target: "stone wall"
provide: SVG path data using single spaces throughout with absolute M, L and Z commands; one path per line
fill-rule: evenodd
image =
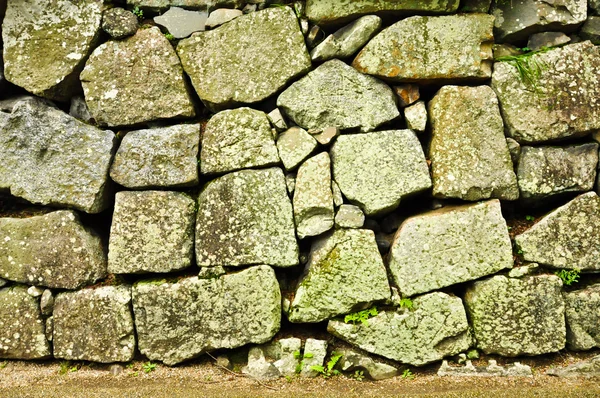
M 596 193 L 600 123 L 600 23 L 598 1 L 569 0 L 559 5 L 538 1 L 430 1 L 310 0 L 286 5 L 257 1 L 126 0 L 118 8 L 100 0 L 0 0 L 3 51 L 0 90 L 0 358 L 23 359 L 55 358 L 106 363 L 131 361 L 137 354 L 172 366 L 211 352 L 251 346 L 245 371 L 261 378 L 298 373 L 312 377 L 334 351 L 343 352 L 342 369 L 366 368 L 373 379 L 394 375 L 398 364 L 421 366 L 474 350 L 509 357 L 541 355 L 566 349 L 587 350 L 600 346 L 600 199 Z

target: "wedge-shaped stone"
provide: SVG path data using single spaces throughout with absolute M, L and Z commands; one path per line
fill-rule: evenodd
M 523 81 L 515 65 L 508 62 L 495 62 L 491 85 L 498 96 L 500 103 L 507 134 L 521 143 L 538 143 L 582 136 L 600 128 L 600 79 L 596 73 L 600 68 L 600 48 L 588 41 L 564 46 L 531 56 L 527 62 L 531 68 L 539 71 L 539 77 Z
M 289 86 L 277 99 L 277 105 L 284 113 L 298 125 L 306 129 L 323 129 L 334 126 L 344 130 L 358 130 L 362 132 L 372 131 L 381 124 L 392 120 L 399 116 L 399 112 L 396 106 L 393 92 L 386 84 L 372 77 L 363 75 L 339 60 L 335 59 L 323 64 L 303 78 Z
M 304 161 L 316 148 L 318 144 L 316 140 L 310 134 L 300 127 L 293 127 L 280 134 L 277 140 L 277 149 L 284 166 L 287 171 L 294 169 Z
M 513 266 L 512 247 L 505 220 L 502 216 L 500 203 L 497 199 L 475 204 L 445 208 L 409 218 L 399 228 L 392 243 L 389 268 L 402 294 L 406 296 L 422 293 L 489 275 Z
M 468 87 L 452 86 L 443 86 L 429 103 L 429 111 L 432 129 L 432 136 L 429 152 L 433 177 L 433 195 L 442 198 L 456 198 L 473 201 L 492 198 L 515 200 L 520 196 L 517 181 L 504 133 L 503 122 L 501 117 L 497 98 L 492 89 L 487 86 Z
M 36 95 L 65 102 L 78 91 L 79 84 L 78 77 L 89 54 L 95 45 L 99 35 L 103 8 L 103 0 L 83 0 L 79 1 L 61 0 L 8 0 L 6 14 L 2 24 L 3 54 L 6 80 Z
M 283 267 L 293 266 L 299 263 L 299 250 L 295 235 L 292 206 L 288 196 L 284 174 L 279 167 L 261 170 L 244 170 L 228 174 L 209 182 L 198 197 L 198 215 L 196 225 L 196 261 L 199 266 L 241 266 L 261 264 Z
M 600 199 L 596 193 L 589 192 L 579 196 L 548 214 L 527 231 L 515 237 L 516 246 L 523 252 L 523 258 L 527 261 L 535 262 L 557 268 L 591 270 L 600 270 L 600 247 L 597 242 L 600 235 Z
M 106 275 L 106 257 L 101 240 L 98 236 L 82 226 L 76 213 L 72 211 L 56 211 L 45 215 L 26 218 L 0 218 L 0 252 L 4 254 L 0 259 L 0 274 L 2 278 L 31 285 L 62 289 L 77 289 L 97 281 Z
M 177 47 L 177 51 L 186 72 L 190 77 L 194 87 L 200 98 L 207 107 L 214 111 L 239 105 L 259 102 L 276 93 L 292 79 L 308 71 L 311 65 L 310 58 L 294 12 L 288 7 L 274 7 L 239 17 L 211 31 L 194 33 L 189 39 L 182 40 Z
M 600 323 L 600 284 L 594 284 L 585 288 L 573 291 L 563 293 L 566 309 L 565 313 L 566 317 L 567 329 L 566 336 L 568 348 L 572 350 L 588 350 L 595 347 L 600 347 L 600 330 L 598 326 Z
M 112 131 L 104 131 L 81 122 L 57 109 L 35 99 L 17 102 L 11 115 L 1 114 L 0 119 L 0 188 L 10 189 L 11 194 L 37 204 L 75 208 L 90 213 L 98 213 L 108 206 L 108 172 L 113 153 L 115 139 Z
M 248 108 L 239 108 L 232 110 L 226 110 L 218 113 L 211 118 L 207 124 L 203 133 L 200 166 L 203 174 L 228 172 L 246 168 L 274 165 L 280 162 L 269 121 L 265 113 Z
M 360 307 L 367 306 L 373 302 L 389 299 L 391 294 L 385 267 L 379 253 L 373 232 L 369 230 L 351 229 L 341 229 L 325 236 L 313 243 L 307 269 L 307 273 L 300 282 L 289 311 L 288 317 L 290 321 L 296 323 L 319 322 L 342 314 L 346 314 Z
M 134 323 L 131 311 L 131 288 L 127 286 L 102 286 L 104 287 L 57 294 L 53 315 L 54 323 L 53 337 L 54 357 L 70 360 L 84 360 L 104 363 L 119 362 L 128 362 L 134 358 L 136 345 Z
M 565 347 L 565 308 L 561 292 L 562 282 L 556 275 L 536 275 L 517 279 L 498 276 L 475 282 L 468 288 L 464 298 L 478 348 L 488 354 L 498 354 L 504 356 L 538 355 L 559 351 Z
M 189 267 L 192 263 L 194 240 L 195 201 L 186 194 L 178 192 L 156 191 L 143 191 L 139 192 L 124 191 L 116 193 L 115 204 L 109 241 L 108 266 L 109 273 L 138 273 L 149 272 L 164 273 L 183 269 Z
M 173 365 L 198 356 L 204 352 L 222 348 L 235 348 L 249 343 L 260 344 L 267 342 L 279 331 L 281 318 L 281 294 L 275 273 L 269 266 L 257 266 L 239 272 L 211 279 L 185 278 L 176 283 L 157 281 L 137 282 L 133 288 L 133 305 L 140 352 L 152 360 L 159 360 L 168 365 Z
M 466 315 L 461 299 L 441 292 L 436 292 L 418 297 L 413 300 L 413 310 L 401 309 L 394 311 L 386 310 L 381 312 L 376 316 L 368 319 L 367 323 L 353 324 L 344 322 L 340 320 L 331 320 L 328 325 L 327 330 L 337 337 L 366 351 L 400 362 L 417 366 L 421 366 L 461 352 L 466 350 L 471 346 L 472 342 Z
M 422 147 L 414 132 L 410 130 L 393 130 L 364 134 L 341 135 L 332 147 L 331 153 L 334 179 L 345 197 L 362 208 L 367 216 L 389 212 L 397 208 L 402 198 L 425 190 L 431 187 L 431 180 Z
M 385 29 L 371 40 L 355 58 L 353 66 L 361 72 L 397 82 L 431 82 L 484 80 L 491 76 L 493 29 L 493 17 L 486 14 L 462 14 L 458 15 L 434 17 L 418 16 L 407 18 Z
M 181 64 L 169 41 L 157 27 L 138 30 L 134 36 L 118 41 L 108 41 L 94 50 L 80 76 L 85 96 L 90 112 L 97 122 L 102 125 L 115 126 L 132 125 L 162 119 L 193 117 L 196 114 L 186 87 Z

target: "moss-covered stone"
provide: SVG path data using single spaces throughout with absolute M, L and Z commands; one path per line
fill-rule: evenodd
M 318 144 L 316 140 L 305 130 L 299 127 L 293 127 L 280 134 L 277 140 L 277 148 L 280 157 L 286 170 L 289 171 L 294 169 L 298 166 L 316 149 Z
M 598 326 L 600 323 L 600 284 L 595 284 L 581 289 L 568 292 L 563 292 L 563 296 L 565 303 L 566 311 L 565 311 L 567 327 L 567 332 L 566 336 L 568 348 L 572 350 L 588 350 L 595 347 L 600 347 L 600 330 Z
M 136 6 L 160 11 L 168 9 L 171 7 L 182 7 L 186 9 L 195 9 L 205 11 L 208 9 L 212 9 L 224 7 L 229 8 L 238 8 L 243 4 L 242 0 L 127 0 L 127 4 L 134 7 Z

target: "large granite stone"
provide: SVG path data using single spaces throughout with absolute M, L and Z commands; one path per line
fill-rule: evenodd
M 260 170 L 244 170 L 228 174 L 211 181 L 205 186 L 198 199 L 198 215 L 196 225 L 196 258 L 198 266 L 241 266 L 261 264 L 283 267 L 298 265 L 299 250 L 295 235 L 292 206 L 288 197 L 284 174 L 278 167 Z
M 462 14 L 458 15 L 434 17 L 417 16 L 404 19 L 383 30 L 368 43 L 353 61 L 353 66 L 361 72 L 397 82 L 413 82 L 476 81 L 488 79 L 491 75 L 493 31 L 492 30 L 494 17 L 486 14 Z
M 568 45 L 530 56 L 526 62 L 533 74 L 539 72 L 539 77 L 533 76 L 523 81 L 513 62 L 495 62 L 491 85 L 499 98 L 507 135 L 522 143 L 539 143 L 583 136 L 600 128 L 600 81 L 596 72 L 600 67 L 600 48 L 587 41 Z
M 55 301 L 53 316 L 54 323 L 53 338 L 54 357 L 69 360 L 84 360 L 104 363 L 119 362 L 128 362 L 134 358 L 136 345 L 133 317 L 131 311 L 131 287 L 123 286 L 105 286 L 96 288 L 58 294 Z
M 133 288 L 133 305 L 140 352 L 152 360 L 159 360 L 168 365 L 173 365 L 198 356 L 204 352 L 222 348 L 234 348 L 251 343 L 260 344 L 268 341 L 279 331 L 281 318 L 281 294 L 274 271 L 265 265 L 249 268 L 238 273 L 227 275 L 212 279 L 185 278 L 176 283 L 171 283 L 164 281 L 144 281 L 136 283 Z
M 83 0 L 74 2 L 69 0 L 8 0 L 6 14 L 2 26 L 2 36 L 4 45 L 3 54 L 6 80 L 36 95 L 61 101 L 67 101 L 79 88 L 78 76 L 89 54 L 95 45 L 99 35 L 103 4 L 103 0 Z
M 275 7 L 241 16 L 211 31 L 196 33 L 178 44 L 177 51 L 186 72 L 190 77 L 193 85 L 200 98 L 207 107 L 214 111 L 239 105 L 259 102 L 274 94 L 282 88 L 292 79 L 308 71 L 311 65 L 307 49 L 294 12 L 288 7 Z
M 401 225 L 396 234 L 391 249 L 389 267 L 401 293 L 406 296 L 422 293 L 489 275 L 513 266 L 512 247 L 505 220 L 502 216 L 500 203 L 497 199 L 475 204 L 445 208 L 409 218 Z
M 467 290 L 464 299 L 477 343 L 477 348 L 488 354 L 496 354 L 504 356 L 538 355 L 559 351 L 565 347 L 565 307 L 561 292 L 562 282 L 556 275 L 545 275 L 529 276 L 517 279 L 498 275 L 488 279 L 474 282 Z
M 492 198 L 507 200 L 516 200 L 519 196 L 517 181 L 504 133 L 503 123 L 498 104 L 498 100 L 492 89 L 487 86 L 468 87 L 452 86 L 443 86 L 428 104 L 432 131 L 432 136 L 429 150 L 433 179 L 433 195 L 440 198 L 456 198 L 473 201 Z
M 425 190 L 431 187 L 431 180 L 421 145 L 414 132 L 410 130 L 393 130 L 364 134 L 341 135 L 332 146 L 331 152 L 334 178 L 345 197 L 362 208 L 367 216 L 379 214 L 391 211 L 397 208 L 402 198 Z
M 104 131 L 84 123 L 38 100 L 32 99 L 16 103 L 11 115 L 1 114 L 0 119 L 0 188 L 9 189 L 11 194 L 37 204 L 75 208 L 90 213 L 97 213 L 108 207 L 109 193 L 107 184 L 109 167 L 112 157 L 115 138 L 111 131 Z
M 169 42 L 157 27 L 138 30 L 134 36 L 118 41 L 108 41 L 95 49 L 80 76 L 86 100 L 92 115 L 99 124 L 111 126 L 133 125 L 161 119 L 193 117 L 195 113 L 184 79 L 183 72 L 179 59 Z
M 359 130 L 364 133 L 373 130 L 380 125 L 390 121 L 399 116 L 399 112 L 396 106 L 393 92 L 386 84 L 372 77 L 363 75 L 339 60 L 335 59 L 323 64 L 303 78 L 289 86 L 277 99 L 277 105 L 288 117 L 300 126 L 306 129 L 324 129 L 331 126 L 337 127 L 343 130 Z
M 376 316 L 368 319 L 367 323 L 347 324 L 340 320 L 331 320 L 328 325 L 327 330 L 337 337 L 366 351 L 400 362 L 416 366 L 421 366 L 467 350 L 471 346 L 472 342 L 466 315 L 461 299 L 441 292 L 436 292 L 418 297 L 413 300 L 413 310 L 401 308 L 396 311 L 386 310 L 381 312 Z
M 567 329 L 566 330 L 566 339 L 567 345 L 570 350 L 588 350 L 596 347 L 600 347 L 600 329 L 597 327 L 600 323 L 600 284 L 594 284 L 581 289 L 567 292 L 563 292 L 566 310 L 565 312 Z
M 91 284 L 106 276 L 106 257 L 101 240 L 98 236 L 82 226 L 75 211 L 62 210 L 43 215 L 26 218 L 0 218 L 0 252 L 5 253 L 0 259 L 0 276 L 6 279 L 31 285 L 62 289 L 77 289 L 87 284 Z
M 313 243 L 305 275 L 300 282 L 289 310 L 288 317 L 291 322 L 298 323 L 319 322 L 342 314 L 346 314 L 358 308 L 367 306 L 374 302 L 389 299 L 391 294 L 385 267 L 379 253 L 373 232 L 369 230 L 353 229 L 340 229 L 324 236 Z

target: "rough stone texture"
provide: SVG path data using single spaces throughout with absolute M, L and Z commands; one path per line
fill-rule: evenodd
M 600 0 L 588 0 L 588 3 L 591 13 L 595 15 L 600 15 Z
M 600 330 L 597 328 L 600 323 L 600 284 L 594 284 L 579 290 L 567 292 L 563 292 L 563 296 L 565 303 L 566 311 L 565 311 L 567 327 L 567 332 L 566 336 L 567 346 L 570 350 L 588 350 L 595 347 L 600 347 Z
M 217 9 L 211 12 L 206 22 L 206 28 L 214 28 L 221 25 L 226 23 L 244 14 L 241 10 L 232 9 L 228 9 L 222 8 L 224 9 Z
M 404 115 L 408 129 L 414 130 L 418 132 L 424 132 L 427 125 L 428 115 L 426 107 L 424 101 L 419 101 L 414 104 L 405 108 L 404 111 Z
M 99 35 L 102 15 L 102 0 L 83 0 L 75 2 L 68 0 L 9 0 L 4 21 L 2 25 L 2 34 L 4 46 L 3 53 L 5 78 L 10 82 L 36 95 L 62 101 L 68 100 L 78 89 L 78 76 Z
M 522 146 L 517 172 L 519 187 L 522 199 L 529 203 L 539 204 L 542 199 L 569 192 L 583 192 L 592 190 L 596 177 L 596 170 L 598 163 L 598 144 L 594 143 L 557 147 L 536 147 Z
M 328 145 L 339 136 L 341 132 L 338 127 L 328 127 L 317 133 L 313 133 L 313 137 L 318 141 L 318 143 L 324 146 Z
M 297 355 L 301 352 L 302 339 L 292 337 L 278 340 L 261 346 L 253 347 L 249 350 L 247 366 L 242 369 L 242 373 L 248 374 L 253 377 L 259 379 L 271 379 L 283 376 L 292 376 L 296 374 L 296 370 L 300 363 L 300 359 Z
M 55 309 L 53 314 L 54 324 L 53 337 L 54 357 L 69 360 L 84 360 L 104 363 L 119 362 L 128 362 L 134 358 L 136 345 L 134 323 L 131 312 L 131 287 L 123 286 L 107 286 L 91 289 L 85 289 L 75 292 L 59 293 L 56 298 Z
M 471 345 L 472 341 L 465 311 L 460 298 L 439 292 L 429 294 L 417 297 L 413 301 L 413 310 L 401 309 L 394 311 L 381 311 L 377 316 L 370 318 L 366 324 L 347 324 L 340 320 L 331 320 L 328 325 L 327 330 L 334 335 L 366 351 L 394 360 L 416 366 L 424 365 L 458 353 L 467 350 Z
M 324 366 L 326 355 L 327 357 L 327 348 L 328 344 L 326 340 L 320 340 L 309 338 L 307 338 L 305 344 L 302 363 L 301 373 L 300 373 L 302 377 L 317 377 L 319 374 L 311 367 L 316 366 Z M 312 356 L 310 359 L 305 356 L 310 353 Z
M 259 102 L 276 93 L 292 79 L 308 71 L 311 65 L 308 52 L 294 12 L 288 7 L 274 7 L 239 17 L 213 30 L 194 34 L 191 38 L 183 40 L 177 45 L 177 53 L 200 98 L 207 107 L 215 111 L 245 103 Z M 240 71 L 252 71 L 248 73 L 240 73 Z
M 600 45 L 600 17 L 590 16 L 582 27 L 580 31 L 580 37 L 585 40 L 589 40 L 596 45 Z
M 513 164 L 514 167 L 518 166 L 519 159 L 521 154 L 521 145 L 515 140 L 507 136 L 506 140 L 508 148 Z
M 70 106 L 69 111 L 69 115 L 84 122 L 89 124 L 96 125 L 95 121 L 91 115 L 88 108 L 86 103 L 84 97 L 79 95 L 71 98 Z
M 587 41 L 558 48 L 531 56 L 528 62 L 540 65 L 540 78 L 535 80 L 535 86 L 523 83 L 515 67 L 508 62 L 495 62 L 492 80 L 492 87 L 499 98 L 507 135 L 522 143 L 538 143 L 582 136 L 600 128 L 600 78 L 596 72 L 600 67 L 600 48 Z
M 176 283 L 161 281 L 138 282 L 133 288 L 133 305 L 140 352 L 152 360 L 159 360 L 168 365 L 173 365 L 198 356 L 204 352 L 222 348 L 234 348 L 250 343 L 261 344 L 270 340 L 280 328 L 281 314 L 281 292 L 274 272 L 269 266 L 258 266 L 215 279 L 185 278 Z
M 389 268 L 401 292 L 405 296 L 426 292 L 489 275 L 513 266 L 512 247 L 505 220 L 502 216 L 500 203 L 497 199 L 475 204 L 444 208 L 407 219 L 397 231 L 391 249 Z
M 102 29 L 113 38 L 120 39 L 133 35 L 137 32 L 138 26 L 138 19 L 132 12 L 119 7 L 115 7 L 105 11 L 102 17 Z
M 379 214 L 391 211 L 397 208 L 402 198 L 427 189 L 431 187 L 431 180 L 421 145 L 416 136 L 411 130 L 392 130 L 365 134 L 343 135 L 339 137 L 332 147 L 331 151 L 334 179 L 347 199 L 361 207 L 367 216 Z
M 228 172 L 246 168 L 275 165 L 280 161 L 271 130 L 270 124 L 266 114 L 262 112 L 248 108 L 239 108 L 232 110 L 226 110 L 218 113 L 211 118 L 207 124 L 203 133 L 200 166 L 203 174 Z
M 393 90 L 397 97 L 398 101 L 398 105 L 402 108 L 406 107 L 414 103 L 420 99 L 420 90 L 418 85 L 414 84 L 410 84 L 401 84 L 393 86 Z
M 183 269 L 188 267 L 192 264 L 194 240 L 195 202 L 189 195 L 178 192 L 152 191 L 132 192 L 127 190 L 116 193 L 114 210 L 109 240 L 108 269 L 110 273 L 142 273 L 147 272 L 164 273 Z
M 39 286 L 63 289 L 77 289 L 87 284 L 91 284 L 106 276 L 106 255 L 99 237 L 82 226 L 75 211 L 62 210 L 43 215 L 26 218 L 0 218 L 0 251 L 4 254 L 0 259 L 0 276 L 9 280 Z
M 275 108 L 274 110 L 267 114 L 267 117 L 272 126 L 278 133 L 283 132 L 288 129 L 288 126 L 283 116 L 278 108 Z
M 306 129 L 324 129 L 334 125 L 342 130 L 358 130 L 365 132 L 373 130 L 380 125 L 396 118 L 399 114 L 392 90 L 384 83 L 372 77 L 363 75 L 341 61 L 334 59 L 323 64 L 289 87 L 277 98 L 277 106 L 291 119 L 298 125 Z
M 577 197 L 566 204 L 550 212 L 532 227 L 523 233 L 515 237 L 515 242 L 518 248 L 522 251 L 524 260 L 535 262 L 549 266 L 559 268 L 589 270 L 600 270 L 600 248 L 598 244 L 598 237 L 600 233 L 600 199 L 596 193 L 588 192 Z
M 344 203 L 344 199 L 341 191 L 339 188 L 338 184 L 333 180 L 332 181 L 332 187 L 331 185 L 334 201 L 334 205 L 335 207 L 339 207 Z
M 491 11 L 495 18 L 495 25 L 494 34 L 498 42 L 515 42 L 526 38 L 533 33 L 543 31 L 560 31 L 573 32 L 587 17 L 587 0 L 567 0 L 559 2 L 548 2 L 541 0 L 514 0 L 512 1 L 497 1 Z
M 365 218 L 364 214 L 359 207 L 352 205 L 346 205 L 342 204 L 339 208 L 336 214 L 335 219 L 335 225 L 342 228 L 361 228 L 364 224 Z
M 510 278 L 519 278 L 537 273 L 537 272 L 539 268 L 539 264 L 535 263 L 528 263 L 527 265 L 521 266 L 516 267 L 510 270 L 507 275 Z
M 306 4 L 306 15 L 312 21 L 318 24 L 324 24 L 341 23 L 355 19 L 360 16 L 368 14 L 379 13 L 383 15 L 394 15 L 399 16 L 419 14 L 425 13 L 430 14 L 443 14 L 455 12 L 459 6 L 459 1 L 451 0 L 434 1 L 430 0 L 411 0 L 407 1 L 387 0 L 376 1 L 368 0 L 308 0 Z
M 41 101 L 31 100 L 18 102 L 10 115 L 0 116 L 0 188 L 10 189 L 11 194 L 37 204 L 75 208 L 90 213 L 101 212 L 108 204 L 108 171 L 113 154 L 114 134 L 85 124 L 55 108 L 50 107 Z
M 546 371 L 546 374 L 559 377 L 596 377 L 600 376 L 600 355 L 587 360 L 584 360 L 568 366 L 559 368 L 551 368 Z
M 491 76 L 492 51 L 491 44 L 493 40 L 492 29 L 494 17 L 484 14 L 462 14 L 450 16 L 430 17 L 417 16 L 404 19 L 383 30 L 368 43 L 353 61 L 353 66 L 361 72 L 397 82 L 443 82 L 450 79 L 454 82 L 462 80 L 484 80 Z
M 323 152 L 305 161 L 300 167 L 296 177 L 293 201 L 294 216 L 296 227 L 296 233 L 300 239 L 310 236 L 316 236 L 332 228 L 334 224 L 334 209 L 333 196 L 331 188 L 331 174 L 330 159 L 327 152 Z
M 200 140 L 200 129 L 198 124 L 187 124 L 140 130 L 128 132 L 122 140 L 110 169 L 110 178 L 119 184 L 131 189 L 168 188 L 177 188 L 195 186 L 199 183 L 198 170 L 198 156 Z
M 487 354 L 498 354 L 504 356 L 538 355 L 559 351 L 565 347 L 565 334 L 564 303 L 561 293 L 562 281 L 556 275 L 539 275 L 516 279 L 498 275 L 491 278 L 475 282 L 467 289 L 464 299 L 474 333 L 478 348 Z
M 369 356 L 355 350 L 349 349 L 335 351 L 339 354 L 343 354 L 340 360 L 340 365 L 343 372 L 350 372 L 362 369 L 371 380 L 382 380 L 391 378 L 396 376 L 399 374 L 399 370 L 395 367 L 380 361 L 375 361 Z
M 120 41 L 109 41 L 96 48 L 90 57 L 80 77 L 88 106 L 96 121 L 102 125 L 115 126 L 132 125 L 162 119 L 191 117 L 196 114 L 186 87 L 180 62 L 169 42 L 156 26 L 145 29 L 141 29 L 133 36 Z
M 467 87 L 453 86 L 443 86 L 429 103 L 429 110 L 432 133 L 429 155 L 431 162 L 433 181 L 433 196 L 441 198 L 456 198 L 473 201 L 491 198 L 497 198 L 505 200 L 516 200 L 519 196 L 517 180 L 504 134 L 503 123 L 496 96 L 488 86 Z
M 563 32 L 544 32 L 542 33 L 537 33 L 530 36 L 527 43 L 527 47 L 532 51 L 537 51 L 543 49 L 544 46 L 548 48 L 557 46 L 568 43 L 572 40 Z
M 54 307 L 55 298 L 51 290 L 49 289 L 45 289 L 42 294 L 40 300 L 40 308 L 42 315 L 47 316 L 52 315 Z
M 242 373 L 248 375 L 252 378 L 259 380 L 269 380 L 279 378 L 281 375 L 279 371 L 272 362 L 268 360 L 262 347 L 251 347 L 248 353 L 247 365 L 242 368 Z
M 189 11 L 178 7 L 171 7 L 167 12 L 154 18 L 155 23 L 166 28 L 171 35 L 177 39 L 182 39 L 191 35 L 192 33 L 205 30 L 205 25 L 208 18 L 208 13 L 206 12 Z
M 317 240 L 312 246 L 306 274 L 299 284 L 288 314 L 289 321 L 296 323 L 308 323 L 319 322 L 343 314 L 351 312 L 357 308 L 365 306 L 372 302 L 389 299 L 391 294 L 385 267 L 376 245 L 374 233 L 369 230 L 347 229 L 340 229 Z
M 475 367 L 470 360 L 467 360 L 465 366 L 456 367 L 449 365 L 447 360 L 444 360 L 436 375 L 443 377 L 445 376 L 456 377 L 533 377 L 533 373 L 531 367 L 527 365 L 523 365 L 519 362 L 515 362 L 505 367 L 503 366 L 498 366 L 496 360 L 489 360 L 488 366 L 481 366 Z
M 127 4 L 133 7 L 137 6 L 161 11 L 169 8 L 173 6 L 205 11 L 208 9 L 212 10 L 212 9 L 221 7 L 234 8 L 238 8 L 243 4 L 242 0 L 126 0 Z
M 0 358 L 15 359 L 38 359 L 51 357 L 51 350 L 45 336 L 45 323 L 41 316 L 38 300 L 27 293 L 27 286 L 13 286 L 0 289 Z
M 284 166 L 287 171 L 295 169 L 299 165 L 315 150 L 318 144 L 316 140 L 302 128 L 298 127 L 293 127 L 280 134 L 277 140 L 277 147 L 279 155 Z
M 460 12 L 471 12 L 484 13 L 488 13 L 492 2 L 492 0 L 465 0 L 460 8 Z
M 373 15 L 367 15 L 356 20 L 330 35 L 322 42 L 311 51 L 311 59 L 315 62 L 326 61 L 333 58 L 343 59 L 351 56 L 359 50 L 381 29 L 382 21 L 380 17 Z
M 198 266 L 240 266 L 262 264 L 284 267 L 297 265 L 299 252 L 295 235 L 292 206 L 288 197 L 285 178 L 281 169 L 271 168 L 263 170 L 245 170 L 228 174 L 208 183 L 198 198 L 198 215 L 196 225 L 196 258 Z

